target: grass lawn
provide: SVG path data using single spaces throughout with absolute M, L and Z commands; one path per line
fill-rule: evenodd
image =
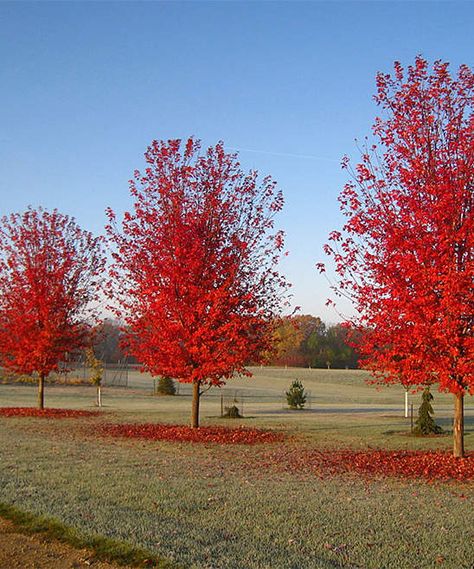
M 309 469 L 289 473 L 270 460 L 275 445 L 227 446 L 105 438 L 97 435 L 102 422 L 189 422 L 191 400 L 189 386 L 181 386 L 179 397 L 151 397 L 151 380 L 138 374 L 130 374 L 129 389 L 104 389 L 104 411 L 99 417 L 50 420 L 30 417 L 0 418 L 0 501 L 30 512 L 47 515 L 88 534 L 97 534 L 141 547 L 175 561 L 185 568 L 208 569 L 307 568 L 471 568 L 474 564 L 474 485 L 470 483 L 433 483 L 378 477 L 372 479 L 350 475 L 319 477 Z M 213 389 L 202 398 L 202 424 L 246 425 L 283 430 L 291 435 L 286 445 L 293 453 L 308 448 L 450 449 L 451 436 L 419 439 L 406 434 L 410 424 L 403 417 L 404 392 L 399 387 L 378 391 L 364 384 L 364 372 L 315 370 L 256 369 L 254 379 L 239 378 L 228 383 L 227 396 L 244 402 L 245 419 L 235 421 L 220 419 L 220 393 Z M 93 409 L 95 388 L 72 386 L 46 386 L 46 406 L 85 409 Z M 36 387 L 28 385 L 0 385 L 0 406 L 24 406 L 35 405 Z M 312 394 L 310 410 L 288 411 L 283 404 L 282 394 L 293 379 L 300 379 Z M 435 418 L 446 428 L 451 428 L 452 397 L 434 393 Z M 467 451 L 474 451 L 474 407 L 472 399 L 466 399 Z M 417 408 L 421 396 L 412 396 Z

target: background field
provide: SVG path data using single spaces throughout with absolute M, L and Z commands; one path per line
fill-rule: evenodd
M 180 395 L 174 398 L 152 396 L 152 380 L 135 372 L 129 375 L 129 389 L 104 388 L 104 409 L 98 418 L 59 420 L 32 418 L 0 419 L 0 500 L 34 512 L 51 515 L 79 529 L 131 542 L 162 554 L 188 568 L 249 568 L 396 568 L 430 567 L 471 568 L 474 564 L 474 489 L 472 484 L 415 482 L 392 479 L 367 480 L 348 475 L 322 479 L 311 472 L 286 473 L 270 460 L 272 445 L 251 447 L 185 444 L 98 437 L 101 422 L 189 422 L 191 400 L 189 386 L 180 386 Z M 349 447 L 356 448 L 451 448 L 451 437 L 419 438 L 408 436 L 409 422 L 403 417 L 404 391 L 397 386 L 379 391 L 364 384 L 364 371 L 257 369 L 254 377 L 231 380 L 225 390 L 227 401 L 243 402 L 245 418 L 236 422 L 220 418 L 220 391 L 212 389 L 202 400 L 202 423 L 270 427 L 295 435 L 286 444 L 289 449 Z M 46 406 L 91 409 L 94 405 L 94 388 L 81 386 L 46 386 Z M 0 385 L 0 406 L 35 405 L 36 392 L 34 385 Z M 311 393 L 311 408 L 303 411 L 287 411 L 282 396 L 292 379 L 300 379 Z M 452 396 L 435 393 L 436 419 L 449 430 L 452 416 Z M 474 410 L 472 398 L 466 399 L 467 450 L 474 450 Z M 410 396 L 418 407 L 420 395 Z

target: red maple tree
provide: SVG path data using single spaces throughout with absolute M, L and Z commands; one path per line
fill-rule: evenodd
M 273 231 L 273 217 L 283 207 L 283 196 L 269 176 L 259 183 L 256 170 L 246 174 L 242 171 L 235 155 L 226 153 L 221 142 L 200 155 L 200 141 L 190 137 L 183 145 L 180 140 L 153 141 L 145 154 L 147 166 L 144 173 L 136 172 L 130 186 L 135 203 L 133 212 L 126 212 L 120 228 L 112 210 L 107 211 L 110 221 L 107 231 L 114 248 L 112 275 L 116 287 L 111 293 L 119 302 L 118 314 L 127 325 L 129 351 L 142 363 L 143 369 L 154 375 L 168 376 L 193 385 L 192 426 L 198 427 L 200 395 L 211 386 L 220 386 L 235 373 L 246 373 L 245 364 L 250 361 L 258 362 L 271 346 L 274 317 L 280 310 L 287 284 L 276 268 L 283 245 L 283 233 Z
M 421 56 L 406 70 L 396 62 L 394 76 L 378 74 L 376 101 L 385 115 L 376 119 L 373 130 L 379 146 L 364 144 L 361 161 L 353 170 L 347 158 L 342 163 L 353 175 L 340 196 L 341 209 L 347 218 L 343 231 L 332 233 L 325 252 L 333 256 L 338 274 L 337 292 L 353 300 L 360 316 L 352 324 L 362 332 L 358 348 L 363 357 L 362 364 L 373 370 L 378 380 L 385 383 L 403 382 L 405 386 L 417 387 L 436 383 L 441 391 L 454 393 L 455 399 L 454 428 L 454 456 L 464 456 L 464 395 L 474 392 L 474 123 L 473 108 L 474 74 L 467 66 L 461 66 L 456 77 L 450 77 L 448 64 L 438 61 L 431 68 Z
M 0 221 L 0 358 L 3 366 L 16 372 L 27 374 L 37 373 L 39 378 L 38 405 L 41 410 L 44 406 L 44 381 L 50 372 L 58 370 L 67 353 L 84 346 L 88 339 L 88 326 L 86 319 L 91 315 L 90 303 L 97 299 L 100 277 L 104 267 L 104 259 L 99 238 L 80 228 L 73 219 L 54 210 L 49 212 L 40 208 L 36 209 L 30 208 L 25 212 L 3 217 Z

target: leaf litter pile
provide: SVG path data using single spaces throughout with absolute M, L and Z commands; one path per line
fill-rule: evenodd
M 244 457 L 245 468 L 256 468 L 260 470 L 276 470 L 291 473 L 303 472 L 323 478 L 348 473 L 372 477 L 395 477 L 413 479 L 424 479 L 430 481 L 446 481 L 450 480 L 467 481 L 474 480 L 474 453 L 468 453 L 464 459 L 455 459 L 450 452 L 440 451 L 394 451 L 374 449 L 363 451 L 349 449 L 321 450 L 303 446 L 293 441 Z M 100 427 L 100 432 L 106 436 L 129 438 L 137 438 L 161 441 L 199 443 L 214 443 L 222 445 L 247 445 L 271 443 L 281 443 L 289 438 L 282 433 L 268 430 L 247 428 L 205 427 L 194 429 L 184 425 L 158 424 L 105 424 Z
M 68 418 L 85 417 L 96 416 L 100 413 L 96 411 L 78 410 L 54 408 L 41 409 L 32 407 L 4 407 L 0 409 L 0 416 L 7 417 L 32 417 L 55 418 Z
M 394 451 L 373 449 L 364 451 L 358 451 L 350 449 L 321 450 L 308 448 L 304 449 L 285 449 L 281 448 L 273 452 L 266 453 L 263 462 L 264 467 L 275 464 L 286 472 L 310 472 L 322 478 L 333 475 L 348 473 L 371 477 L 394 477 L 412 479 L 424 479 L 430 481 L 446 481 L 450 480 L 465 481 L 474 480 L 474 453 L 468 453 L 464 459 L 454 458 L 450 452 L 440 451 Z
M 239 427 L 235 428 L 217 427 L 206 427 L 192 428 L 184 425 L 158 424 L 146 423 L 148 424 L 106 424 L 101 427 L 101 432 L 105 435 L 109 435 L 114 437 L 139 438 L 154 440 L 184 442 L 198 443 L 239 444 L 248 445 L 260 443 L 269 443 L 278 442 L 284 440 L 284 434 L 268 430 Z
M 241 427 L 233 428 L 214 426 L 194 429 L 184 425 L 160 424 L 107 424 L 100 425 L 99 432 L 105 436 L 128 438 L 137 438 L 160 441 L 199 443 L 213 443 L 221 445 L 249 445 L 271 443 L 288 443 L 257 453 L 253 458 L 247 455 L 244 460 L 246 469 L 253 468 L 260 470 L 275 470 L 290 473 L 305 473 L 324 478 L 342 474 L 353 474 L 371 477 L 394 477 L 412 479 L 424 479 L 428 481 L 474 481 L 474 453 L 470 452 L 462 459 L 454 458 L 452 453 L 444 451 L 417 451 L 401 450 L 397 451 L 373 449 L 362 451 L 350 449 L 320 449 L 302 446 L 294 441 L 289 442 L 285 433 L 262 429 Z M 0 417 L 38 417 L 59 419 L 99 416 L 97 411 L 50 408 L 41 410 L 33 407 L 2 407 L 0 411 Z

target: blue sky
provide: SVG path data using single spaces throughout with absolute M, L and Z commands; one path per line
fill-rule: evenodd
M 337 198 L 346 178 L 339 164 L 343 154 L 357 155 L 354 139 L 369 134 L 377 109 L 372 100 L 377 70 L 389 72 L 395 59 L 408 66 L 418 53 L 430 60 L 444 59 L 455 68 L 462 63 L 473 65 L 474 2 L 441 2 L 89 2 L 0 2 L 0 214 L 23 210 L 30 204 L 56 208 L 75 217 L 83 227 L 102 233 L 107 205 L 120 212 L 129 207 L 128 181 L 134 169 L 143 166 L 143 153 L 152 139 L 182 138 L 195 134 L 206 146 L 222 139 L 229 149 L 240 149 L 241 165 L 273 176 L 285 193 L 286 205 L 278 223 L 286 232 L 290 255 L 283 268 L 293 285 L 294 303 L 302 306 L 302 312 L 320 315 L 327 321 L 338 321 L 337 313 L 323 306 L 329 293 L 325 279 L 316 272 L 314 264 L 324 258 L 322 247 L 329 231 L 341 227 Z

